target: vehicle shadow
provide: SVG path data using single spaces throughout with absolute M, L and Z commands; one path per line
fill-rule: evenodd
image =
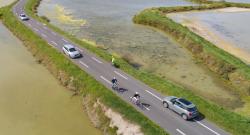
M 190 121 L 192 122 L 201 121 L 205 119 L 205 115 L 200 112 L 199 111 L 199 116 L 198 116 L 192 120 Z

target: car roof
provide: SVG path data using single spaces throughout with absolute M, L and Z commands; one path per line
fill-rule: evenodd
M 196 106 L 191 102 L 183 98 L 178 98 L 177 101 L 178 101 L 185 106 L 189 108 L 192 108 Z
M 168 96 L 164 98 L 165 102 L 166 100 L 170 101 L 172 99 L 176 98 L 177 100 L 177 97 L 173 96 Z
M 65 44 L 64 47 L 69 48 L 67 49 L 71 48 L 75 48 L 73 45 L 69 44 Z

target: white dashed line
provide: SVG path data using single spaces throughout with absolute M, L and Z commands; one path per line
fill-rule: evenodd
M 180 133 L 182 135 L 187 135 L 179 129 L 176 129 L 176 131 Z
M 82 65 L 83 65 L 88 68 L 89 66 L 83 62 L 82 61 L 78 62 Z
M 144 90 L 156 98 L 161 101 L 163 101 L 163 100 L 151 92 L 147 90 Z
M 83 52 L 83 50 L 77 47 L 76 48 L 81 52 Z
M 56 46 L 58 45 L 56 42 L 52 41 L 50 42 Z
M 51 33 L 56 36 L 56 33 L 52 31 Z
M 114 71 L 116 74 L 122 77 L 127 80 L 128 80 L 128 78 L 116 71 Z
M 146 108 L 149 112 L 150 109 L 144 106 L 144 108 Z
M 41 35 L 46 38 L 48 36 L 42 33 Z
M 97 59 L 94 57 L 92 57 L 92 59 L 101 64 L 102 62 Z
M 99 77 L 108 83 L 109 84 L 113 84 L 111 82 L 104 77 L 102 76 Z
M 68 43 L 68 41 L 64 39 L 61 39 L 65 42 Z
M 38 32 L 40 31 L 36 28 L 33 29 L 37 32 Z
M 202 123 L 194 119 L 194 121 L 198 123 L 200 125 L 207 129 L 216 135 L 220 135 L 220 134 L 216 132 Z

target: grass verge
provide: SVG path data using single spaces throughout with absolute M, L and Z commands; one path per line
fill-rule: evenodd
M 141 128 L 142 132 L 148 135 L 152 135 L 156 134 L 161 135 L 166 135 L 167 133 L 161 128 L 146 117 L 141 113 L 135 110 L 133 107 L 122 100 L 117 96 L 90 76 L 85 72 L 80 69 L 79 67 L 74 64 L 61 53 L 57 51 L 51 47 L 43 40 L 27 27 L 20 22 L 18 20 L 12 13 L 12 5 L 4 8 L 0 9 L 0 14 L 2 14 L 1 19 L 5 26 L 13 32 L 13 34 L 23 41 L 24 45 L 29 49 L 36 58 L 38 62 L 44 64 L 54 76 L 58 78 L 63 85 L 72 90 L 83 95 L 90 95 L 96 99 L 98 98 L 103 103 L 107 106 L 120 113 L 123 117 L 132 122 L 138 124 Z
M 249 120 L 246 118 L 235 113 L 228 111 L 228 110 L 207 101 L 197 96 L 193 93 L 188 90 L 185 89 L 159 77 L 148 73 L 142 70 L 137 70 L 135 69 L 122 59 L 117 58 L 117 60 L 119 64 L 121 69 L 139 79 L 164 94 L 171 95 L 179 96 L 187 98 L 194 102 L 198 106 L 200 111 L 209 119 L 233 134 L 241 135 L 245 135 L 250 134 L 250 127 Z M 79 40 L 73 36 L 68 34 L 53 26 L 49 24 L 46 24 L 50 27 L 57 32 L 63 35 L 67 38 L 80 45 L 88 49 L 98 55 L 98 56 L 110 61 L 112 56 L 105 51 L 101 49 L 95 47 L 85 42 Z M 45 21 L 40 18 L 35 14 L 36 10 L 37 9 L 33 6 L 40 0 L 29 0 L 27 4 L 25 9 L 29 14 L 31 16 L 35 18 L 44 23 L 46 23 L 46 21 Z M 112 107 L 113 106 L 117 106 L 114 104 L 110 103 Z M 128 111 L 125 111 L 125 115 L 126 113 Z M 156 132 L 153 134 L 157 134 Z M 143 127 L 146 128 L 148 127 Z

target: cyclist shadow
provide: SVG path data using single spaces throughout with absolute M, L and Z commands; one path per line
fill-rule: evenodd
M 118 88 L 117 92 L 121 93 L 125 93 L 124 92 L 128 91 L 128 89 L 122 88 Z
M 148 110 L 151 105 L 142 101 L 140 104 L 141 104 L 140 107 L 142 110 Z

